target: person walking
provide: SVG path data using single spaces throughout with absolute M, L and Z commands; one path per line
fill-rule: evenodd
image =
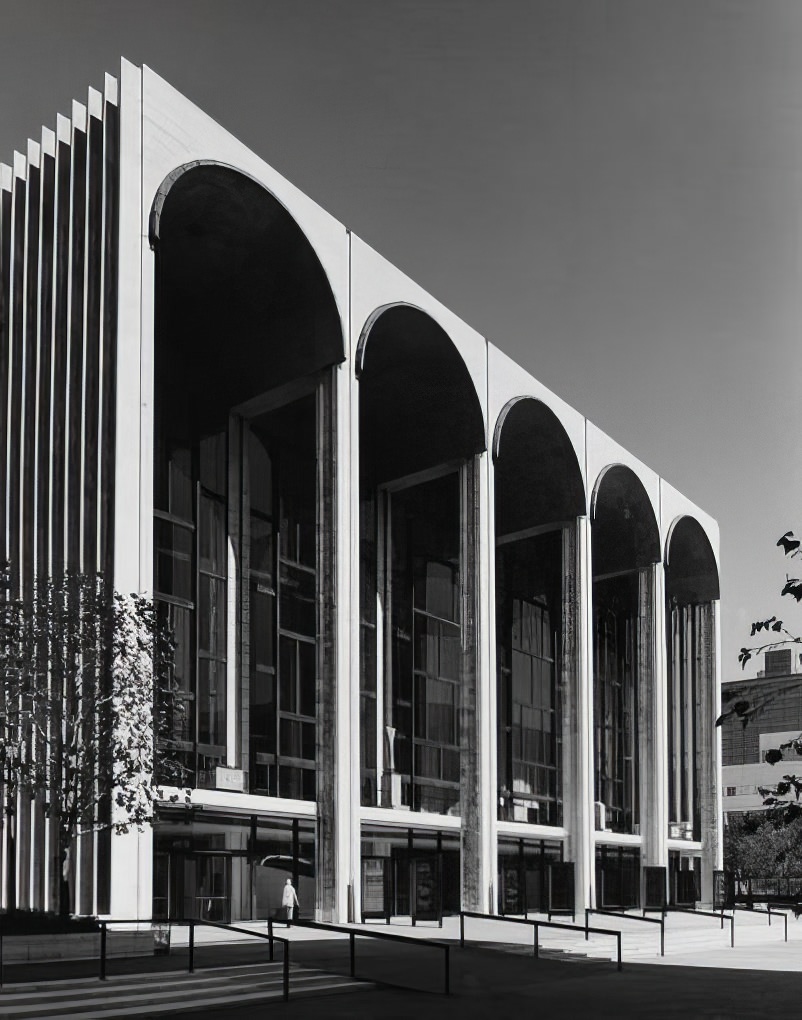
M 286 909 L 287 928 L 292 920 L 294 907 L 299 907 L 299 903 L 296 892 L 293 886 L 290 878 L 287 878 L 283 891 L 282 898 L 282 907 Z

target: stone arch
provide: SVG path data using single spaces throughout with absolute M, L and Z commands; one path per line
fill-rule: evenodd
M 660 548 L 659 529 L 652 504 L 642 482 L 631 468 L 617 463 L 604 468 L 596 482 L 591 502 L 591 520 L 593 527 L 593 575 L 641 569 L 660 560 Z
M 382 482 L 470 456 L 486 449 L 484 419 L 476 390 L 464 360 L 446 331 L 427 313 L 411 305 L 398 303 L 378 308 L 367 322 L 360 339 L 357 356 L 357 367 L 360 383 L 360 454 L 363 473 L 376 482 Z
M 715 554 L 706 532 L 695 518 L 683 514 L 672 522 L 665 543 L 666 595 L 668 599 L 676 604 L 699 604 L 718 600 L 720 596 L 719 574 Z
M 342 361 L 346 357 L 342 327 L 331 285 L 313 247 L 285 206 L 258 181 L 239 170 L 207 159 L 178 166 L 160 185 L 152 205 L 149 228 L 150 242 L 156 256 L 156 338 L 157 360 L 169 346 L 185 377 L 185 390 L 219 418 L 227 408 L 243 403 L 255 395 Z
M 543 402 L 533 397 L 520 396 L 509 400 L 500 413 L 495 426 L 492 447 L 495 470 L 497 506 L 496 516 L 497 534 L 509 533 L 530 527 L 572 520 L 586 513 L 586 498 L 581 469 L 572 443 L 557 415 Z

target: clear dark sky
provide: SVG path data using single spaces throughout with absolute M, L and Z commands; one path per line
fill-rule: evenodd
M 737 653 L 753 618 L 777 612 L 802 632 L 802 609 L 776 596 L 787 568 L 774 541 L 788 528 L 802 534 L 802 472 L 799 465 L 802 381 L 802 3 L 792 0 L 158 0 L 0 0 L 0 159 L 8 161 L 91 85 L 102 88 L 104 71 L 117 72 L 121 55 L 155 70 L 350 228 L 718 520 L 722 531 L 723 676 L 738 675 Z

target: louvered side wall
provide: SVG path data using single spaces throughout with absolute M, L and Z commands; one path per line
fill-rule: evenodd
M 12 166 L 0 166 L 0 524 L 0 559 L 10 561 L 14 589 L 25 597 L 32 591 L 37 577 L 73 572 L 100 573 L 112 578 L 115 374 L 117 299 L 116 259 L 119 192 L 119 119 L 117 79 L 107 75 L 104 94 L 90 89 L 87 104 L 73 103 L 71 117 L 58 116 L 55 131 L 45 128 L 39 142 L 29 142 L 26 156 L 15 152 Z M 3 907 L 12 894 L 19 906 L 49 909 L 55 902 L 58 877 L 54 829 L 46 816 L 44 790 L 17 811 L 17 838 L 12 848 L 7 832 L 2 832 Z M 84 838 L 73 862 L 74 912 L 87 913 L 108 910 L 108 839 L 94 835 Z M 15 858 L 16 888 L 6 880 L 12 851 Z

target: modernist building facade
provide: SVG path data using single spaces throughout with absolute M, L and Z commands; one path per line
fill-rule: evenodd
M 383 912 L 424 915 L 433 907 L 515 911 L 543 906 L 550 862 L 570 863 L 576 906 L 636 902 L 641 866 L 696 870 L 709 901 L 712 870 L 719 865 L 719 759 L 713 724 L 718 711 L 718 529 L 711 518 L 372 250 L 150 70 L 123 62 L 121 72 L 2 170 L 3 422 L 3 536 L 23 590 L 41 571 L 102 570 L 120 591 L 151 592 L 175 631 L 175 674 L 185 708 L 172 736 L 185 770 L 191 806 L 163 800 L 153 830 L 121 836 L 88 835 L 73 854 L 75 911 L 125 917 L 199 915 L 232 920 L 272 913 L 278 884 L 294 876 L 304 910 L 337 920 Z M 48 907 L 57 870 L 45 816 L 34 807 L 19 823 L 16 859 L 22 905 Z

